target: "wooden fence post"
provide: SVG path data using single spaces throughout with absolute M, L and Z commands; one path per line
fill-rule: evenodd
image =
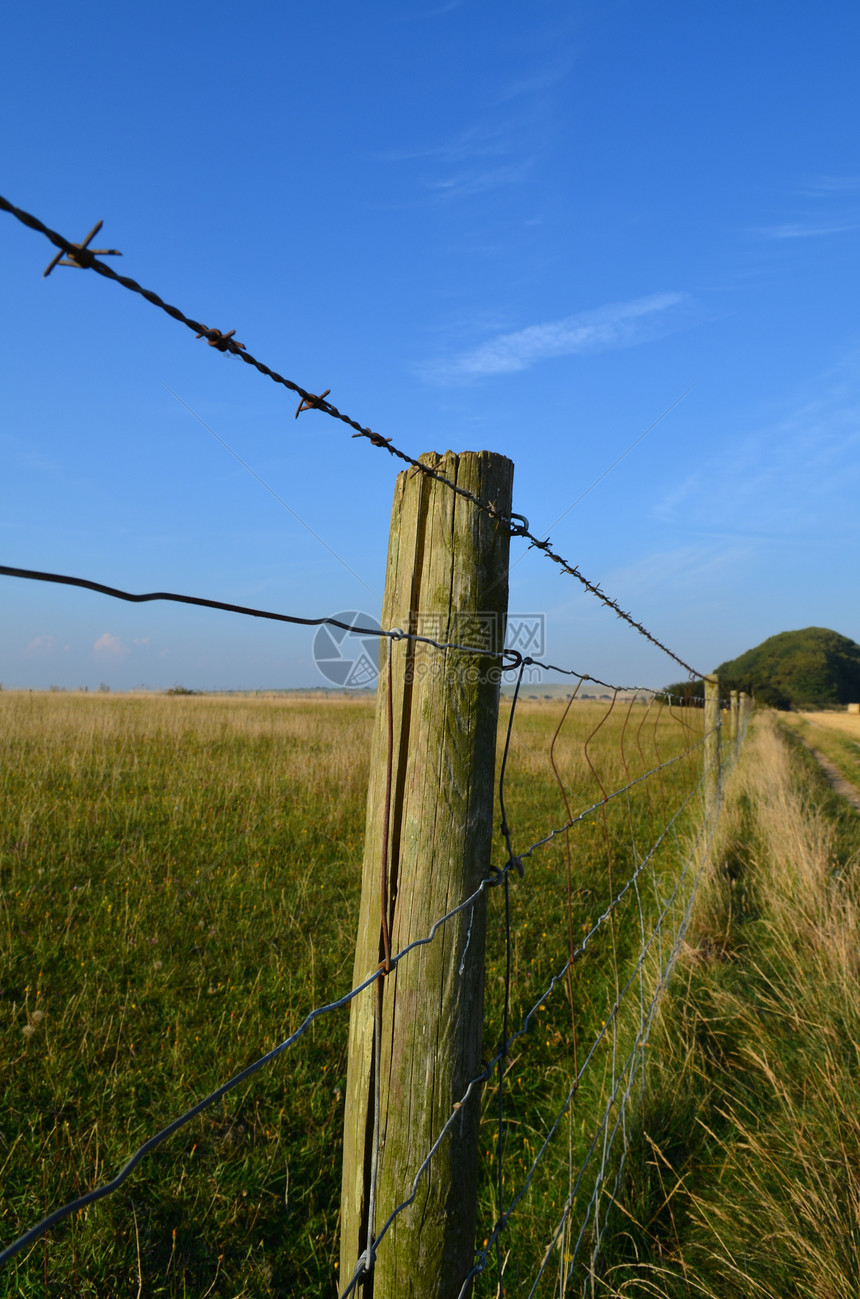
M 428 934 L 436 921 L 470 895 L 489 873 L 494 807 L 494 778 L 501 659 L 507 608 L 509 527 L 415 469 L 399 475 L 394 496 L 382 625 L 485 648 L 487 654 L 467 654 L 410 641 L 382 641 L 375 727 L 372 741 L 362 891 L 354 973 L 355 984 L 364 981 L 386 957 L 381 914 L 385 908 L 391 955 Z M 419 1184 L 415 1201 L 395 1219 L 355 1292 L 367 1299 L 452 1299 L 473 1263 L 476 1212 L 479 1087 L 457 1113 L 454 1108 L 481 1069 L 486 893 L 440 928 L 430 944 L 418 947 L 351 1003 L 345 1112 L 339 1289 L 347 1288 L 361 1256 L 395 1207 L 409 1196 L 416 1173 L 448 1118 L 458 1115 Z M 499 454 L 422 455 L 422 462 L 510 516 L 513 463 Z
M 737 690 L 731 690 L 730 695 L 730 739 L 737 750 L 738 740 L 739 730 L 738 726 L 739 702 L 739 694 Z
M 704 726 L 705 730 L 704 751 L 704 784 L 706 813 L 710 814 L 710 810 L 718 800 L 720 795 L 720 725 L 721 721 L 719 687 L 719 680 L 715 674 L 704 677 Z
M 751 700 L 749 695 L 745 692 L 741 692 L 739 697 L 740 711 L 740 725 L 739 730 L 740 744 L 744 743 L 751 710 Z

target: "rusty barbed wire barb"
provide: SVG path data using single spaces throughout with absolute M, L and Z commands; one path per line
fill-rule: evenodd
M 395 452 L 391 445 L 392 438 L 386 438 L 379 434 L 371 432 L 367 434 L 355 433 L 351 436 L 355 438 L 366 435 L 373 445 L 381 448 L 388 449 L 391 453 Z
M 511 529 L 511 534 L 526 537 L 532 546 L 541 550 L 623 620 L 694 677 L 706 675 L 693 668 L 603 591 L 599 585 L 586 578 L 579 568 L 562 557 L 552 548 L 549 538 L 541 539 L 523 526 L 512 527 L 512 518 L 524 519 L 522 515 L 505 515 L 483 500 L 397 447 L 390 438 L 386 438 L 343 413 L 338 408 L 267 366 L 231 340 L 231 345 L 217 350 L 229 351 L 273 381 L 299 396 L 308 409 L 317 409 L 354 429 L 356 436 L 365 438 L 377 447 L 383 447 L 390 453 L 426 476 L 445 485 L 454 492 Z M 94 252 L 70 241 L 27 212 L 0 196 L 0 210 L 7 212 L 27 227 L 43 235 L 71 258 L 73 265 L 92 270 L 137 294 L 195 332 L 210 339 L 215 332 L 187 316 L 178 308 L 167 303 L 155 292 L 147 289 L 129 277 L 121 275 L 95 257 Z M 62 259 L 56 257 L 49 270 Z
M 80 269 L 88 269 L 96 256 L 122 256 L 121 251 L 113 249 L 90 249 L 89 245 L 91 241 L 103 226 L 103 221 L 99 220 L 82 242 L 65 249 L 57 253 L 43 273 L 43 278 L 47 278 L 57 265 L 69 266 Z M 63 259 L 63 251 L 68 255 Z
M 223 333 L 216 329 L 209 329 L 204 327 L 196 336 L 197 339 L 206 338 L 209 345 L 222 352 L 229 351 L 233 352 L 246 350 L 245 345 L 234 339 L 235 329 Z
M 298 419 L 299 415 L 307 410 L 316 409 L 325 409 L 326 406 L 325 399 L 331 391 L 331 388 L 325 390 L 318 396 L 309 395 L 302 398 L 295 412 L 295 418 Z

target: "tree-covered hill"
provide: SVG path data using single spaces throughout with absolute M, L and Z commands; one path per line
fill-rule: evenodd
M 754 695 L 758 701 L 778 708 L 805 707 L 821 708 L 860 701 L 860 644 L 829 629 L 813 628 L 779 633 L 734 659 L 724 662 L 716 669 L 722 691 L 741 690 Z M 702 696 L 702 685 L 697 682 L 692 688 L 689 683 L 679 683 L 666 688 L 672 693 Z

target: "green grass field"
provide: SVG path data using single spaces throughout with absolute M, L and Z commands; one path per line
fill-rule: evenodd
M 315 1005 L 344 993 L 351 983 L 373 700 L 74 695 L 0 692 L 0 1040 L 0 1227 L 3 1245 L 54 1207 L 113 1176 L 139 1143 L 289 1034 Z M 120 1189 L 17 1257 L 0 1280 L 1 1295 L 335 1295 L 346 1012 L 320 1019 L 294 1048 L 163 1145 Z M 512 1028 L 564 964 L 571 935 L 580 942 L 697 782 L 699 750 L 605 806 L 572 831 L 572 901 L 569 909 L 564 835 L 536 849 L 512 887 Z M 518 1190 L 582 1059 L 625 980 L 653 917 L 664 904 L 702 806 L 696 795 L 639 881 L 574 966 L 573 1011 L 563 982 L 513 1049 L 505 1084 L 505 1200 Z M 513 1294 L 530 1284 L 566 1198 L 569 1170 L 587 1149 L 600 1107 L 673 931 L 668 924 L 617 1020 L 502 1240 L 507 1284 Z M 554 751 L 574 813 L 684 750 L 701 718 L 619 701 L 608 717 L 606 703 L 575 703 Z M 555 700 L 518 709 L 507 784 L 508 815 L 517 854 L 567 818 L 549 759 L 549 745 L 564 704 Z M 490 896 L 485 1054 L 494 1052 L 501 1033 L 505 956 L 500 919 L 501 889 Z M 494 1162 L 497 1139 L 494 1084 L 486 1089 L 479 1247 L 497 1212 Z M 566 1231 L 556 1249 L 562 1266 L 572 1246 Z M 492 1268 L 476 1293 L 493 1294 Z M 499 835 L 492 860 L 506 860 Z

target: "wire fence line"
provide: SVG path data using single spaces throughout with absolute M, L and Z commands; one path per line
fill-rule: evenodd
M 139 1148 L 118 1175 L 109 1183 L 86 1194 L 47 1217 L 0 1254 L 1 1265 L 63 1219 L 118 1189 L 145 1155 L 230 1090 L 247 1080 L 259 1069 L 273 1060 L 300 1038 L 313 1021 L 321 1015 L 342 1007 L 381 976 L 377 970 L 364 982 L 340 999 L 312 1011 L 297 1031 L 271 1052 L 234 1077 Z M 426 938 L 390 958 L 392 968 L 413 947 L 432 940 L 439 928 L 455 914 L 473 904 L 482 890 L 505 881 L 512 868 L 522 873 L 524 860 L 532 856 L 536 849 L 550 843 L 555 837 L 604 808 L 606 804 L 694 753 L 705 742 L 704 736 L 696 739 L 684 752 L 653 767 L 622 786 L 580 810 L 564 824 L 530 844 L 521 854 L 511 856 L 500 870 L 483 881 L 479 890 L 459 906 L 438 920 Z M 447 1132 L 456 1119 L 455 1111 L 418 1169 L 411 1193 L 392 1213 L 356 1272 L 355 1283 L 373 1264 L 375 1252 L 395 1218 L 414 1201 L 418 1183 Z M 474 1088 L 487 1081 L 496 1067 L 503 1063 L 515 1041 L 528 1031 L 532 1019 L 567 970 L 569 962 L 565 962 L 563 970 L 557 974 L 525 1018 L 522 1028 L 510 1036 L 506 1035 L 504 1048 L 497 1053 L 484 1072 L 471 1082 L 462 1103 L 466 1101 Z M 596 932 L 609 918 L 632 888 L 636 887 L 639 876 L 674 823 L 673 818 L 635 873 L 616 896 L 586 936 L 573 958 L 582 955 Z M 33 576 L 40 580 L 70 581 L 119 598 L 128 598 L 128 594 L 92 582 L 21 570 L 2 570 L 6 576 Z M 173 597 L 255 616 L 265 611 L 248 611 L 219 602 L 202 602 L 195 598 Z M 476 652 L 476 647 L 433 641 L 426 637 L 421 639 L 439 649 L 453 649 L 472 654 Z M 619 1002 L 614 1008 L 586 1061 L 590 1061 L 593 1051 L 605 1035 L 618 1010 Z M 496 1229 L 496 1236 L 503 1228 L 524 1191 L 517 1197 Z M 291 615 L 274 615 L 288 620 L 317 624 L 327 620 L 294 619 Z M 397 639 L 407 636 L 399 631 L 387 634 Z M 648 951 L 657 931 L 643 950 Z M 159 593 L 154 594 L 148 598 L 156 598 Z M 349 630 L 348 624 L 339 624 Z M 630 986 L 632 975 L 625 989 Z
M 334 1001 L 314 1008 L 293 1033 L 277 1046 L 231 1078 L 145 1142 L 136 1150 L 114 1179 L 59 1208 L 0 1252 L 0 1267 L 53 1227 L 100 1199 L 117 1191 L 145 1156 L 153 1152 L 161 1143 L 294 1045 L 320 1017 L 345 1007 L 357 996 L 383 977 L 383 969 L 376 969 L 362 982 Z M 426 936 L 416 940 L 388 958 L 392 970 L 409 952 L 432 942 L 439 929 L 450 919 L 475 903 L 484 891 L 499 884 L 516 863 L 510 862 L 483 880 L 473 894 L 437 920 Z
M 204 338 L 218 351 L 234 355 L 279 385 L 301 397 L 296 416 L 308 410 L 317 410 L 355 429 L 353 436 L 368 439 L 373 446 L 384 449 L 417 471 L 442 484 L 495 519 L 508 525 L 512 535 L 524 537 L 532 547 L 541 551 L 624 621 L 673 660 L 693 677 L 703 676 L 603 591 L 599 583 L 593 582 L 582 573 L 578 566 L 561 556 L 552 545 L 548 537 L 541 538 L 531 531 L 526 516 L 515 513 L 505 517 L 492 502 L 479 499 L 476 495 L 434 470 L 430 465 L 398 448 L 392 441 L 344 414 L 326 399 L 329 391 L 316 395 L 259 361 L 233 337 L 235 330 L 223 333 L 187 316 L 178 308 L 167 303 L 156 293 L 143 287 L 130 277 L 122 276 L 96 257 L 87 245 L 102 224 L 97 225 L 84 242 L 74 243 L 50 228 L 33 215 L 15 206 L 0 195 L 0 208 L 29 228 L 40 233 L 67 255 L 68 261 L 53 260 L 45 275 L 58 263 L 91 270 L 139 295 L 194 332 L 198 339 Z
M 294 1045 L 320 1017 L 347 1006 L 357 996 L 381 979 L 384 972 L 380 967 L 338 999 L 314 1008 L 292 1034 L 270 1051 L 232 1077 L 138 1147 L 114 1178 L 57 1209 L 0 1251 L 0 1267 L 67 1218 L 120 1189 L 139 1163 L 163 1142 Z M 485 890 L 505 884 L 512 870 L 523 875 L 523 861 L 559 834 L 590 817 L 610 801 L 662 770 L 690 756 L 703 742 L 702 738 L 681 754 L 639 776 L 628 785 L 583 809 L 566 824 L 533 843 L 519 855 L 510 855 L 504 865 L 493 870 L 470 896 L 436 920 L 428 934 L 386 958 L 390 971 L 410 952 L 431 942 L 445 923 L 474 904 Z M 599 929 L 606 923 L 631 889 L 689 802 L 689 795 L 633 874 L 597 920 L 576 950 L 527 1014 L 521 1027 L 511 1035 L 505 1035 L 503 1046 L 479 1075 L 472 1079 L 460 1103 L 465 1104 L 474 1090 L 489 1079 L 509 1053 L 512 1045 L 529 1030 L 532 1019 L 561 980 L 572 962 L 583 954 Z M 137 598 L 95 582 L 0 566 L 0 574 L 82 586 L 123 599 L 146 599 L 167 598 L 254 616 L 270 616 L 312 625 L 330 622 L 351 631 L 351 627 L 334 619 L 301 619 L 288 615 L 272 615 L 193 597 L 167 596 L 161 592 Z M 371 1270 L 377 1249 L 396 1217 L 414 1202 L 417 1186 L 458 1114 L 454 1111 L 419 1167 L 409 1196 L 391 1213 L 357 1268 L 353 1281 L 344 1294 L 349 1294 L 365 1272 Z M 473 647 L 433 641 L 426 637 L 412 637 L 398 630 L 394 633 L 377 632 L 395 639 L 418 639 L 440 650 L 454 649 L 471 654 L 479 652 Z M 609 1020 L 588 1057 L 587 1063 L 608 1028 Z M 504 1222 L 508 1218 L 521 1194 L 509 1209 Z M 612 1019 L 617 1013 L 620 1002 L 613 1008 Z
M 672 946 L 659 972 L 659 977 L 646 1011 L 640 1002 L 640 1021 L 632 1047 L 618 1074 L 585 1158 L 577 1169 L 559 1225 L 554 1233 L 528 1296 L 533 1295 L 568 1219 L 600 1138 L 606 1133 L 611 1113 L 616 1106 L 622 1082 L 626 1081 L 613 1128 L 602 1148 L 601 1161 L 587 1209 L 581 1223 L 577 1239 L 567 1262 L 565 1285 L 570 1281 L 590 1219 L 597 1218 L 609 1159 L 620 1126 L 622 1131 L 623 1149 L 617 1167 L 612 1191 L 608 1196 L 609 1203 L 613 1205 L 629 1150 L 629 1143 L 625 1120 L 627 1108 L 637 1073 L 644 1069 L 645 1051 L 663 992 L 667 986 L 685 938 L 706 856 L 702 851 L 702 839 L 710 840 L 709 827 L 713 827 L 715 807 L 711 807 L 684 863 L 676 885 L 651 934 L 644 944 L 636 965 L 623 989 L 625 994 L 644 967 L 645 959 L 656 939 L 661 936 L 663 925 L 696 862 L 698 866 L 686 896 L 682 895 L 684 905 L 680 922 L 675 924 Z M 582 1075 L 591 1058 L 591 1053 L 577 1076 L 565 1108 L 559 1115 L 527 1179 L 530 1183 L 532 1173 L 580 1085 Z M 598 1228 L 594 1234 L 588 1275 L 583 1286 L 583 1295 L 593 1277 L 600 1254 L 601 1233 Z M 507 1210 L 509 1215 L 527 1188 L 527 1185 Z M 612 1008 L 613 1020 L 621 1004 L 619 999 Z
M 294 1033 L 247 1068 L 239 1072 L 139 1147 L 114 1179 L 52 1212 L 0 1253 L 0 1267 L 63 1220 L 120 1188 L 144 1157 L 205 1110 L 289 1049 L 319 1017 L 344 1007 L 383 976 L 379 968 L 342 997 L 313 1009 Z M 413 948 L 430 943 L 445 923 L 475 903 L 484 890 L 506 884 L 512 871 L 522 876 L 525 862 L 537 851 L 641 785 L 696 754 L 705 742 L 706 734 L 697 734 L 682 752 L 660 762 L 579 809 L 566 822 L 530 843 L 519 853 L 511 851 L 506 862 L 485 878 L 474 893 L 438 919 L 426 936 L 389 957 L 389 968 L 394 968 Z M 636 868 L 526 1014 L 519 1029 L 504 1034 L 502 1045 L 481 1073 L 471 1080 L 460 1104 L 465 1104 L 473 1092 L 491 1079 L 495 1071 L 502 1071 L 514 1044 L 529 1032 L 533 1021 L 574 961 L 583 957 L 599 930 L 606 925 L 631 891 L 638 891 L 640 878 L 701 787 L 701 781 L 685 797 Z M 216 601 L 158 593 L 135 597 L 94 581 L 2 566 L 0 575 L 79 585 L 116 598 L 136 600 L 166 598 L 253 616 L 270 616 L 311 626 L 331 621 L 349 631 L 354 628 L 335 619 L 307 619 L 244 608 Z M 458 1116 L 455 1109 L 416 1171 L 410 1194 L 394 1209 L 358 1263 L 351 1284 L 343 1294 L 348 1295 L 373 1266 L 378 1248 L 396 1218 L 414 1202 L 419 1182 Z M 616 1019 L 624 998 L 658 936 L 681 880 L 644 946 L 634 972 L 630 975 L 590 1050 L 551 1132 L 555 1131 L 580 1085 L 582 1074 Z M 419 637 L 398 630 L 376 633 L 383 639 L 417 639 L 441 651 L 452 650 L 471 655 L 484 652 L 481 648 Z M 491 1241 L 497 1240 L 529 1186 L 540 1155 L 522 1187 L 492 1230 Z M 517 703 L 516 696 L 511 709 L 500 786 L 500 803 L 504 810 L 504 773 Z M 520 657 L 520 675 L 529 661 L 511 650 L 512 661 Z M 482 1263 L 469 1277 L 480 1275 L 486 1260 Z M 541 1157 L 549 1144 L 549 1136 L 542 1147 Z M 359 629 L 363 635 L 375 629 Z
M 700 780 L 693 792 L 686 797 L 634 873 L 598 918 L 574 951 L 527 1012 L 519 1028 L 505 1038 L 503 1045 L 481 1072 L 472 1079 L 417 1170 L 408 1196 L 397 1205 L 358 1262 L 355 1272 L 339 1299 L 348 1299 L 365 1273 L 370 1271 L 381 1243 L 396 1218 L 415 1201 L 419 1181 L 428 1170 L 433 1156 L 476 1087 L 489 1081 L 504 1062 L 517 1040 L 527 1035 L 535 1017 L 564 979 L 572 963 L 584 955 L 595 935 L 610 919 L 630 891 L 636 889 L 640 877 L 693 798 L 703 788 Z M 479 1253 L 474 1267 L 464 1280 L 459 1294 L 465 1297 L 470 1282 L 484 1270 L 490 1250 L 531 1185 L 533 1174 L 549 1146 L 556 1129 L 569 1108 L 588 1066 L 619 1012 L 625 996 L 643 966 L 682 885 L 699 846 L 696 842 L 653 932 L 644 945 L 634 970 L 628 979 L 591 1047 L 525 1181 L 493 1228 L 487 1244 Z M 488 878 L 488 883 L 502 883 L 502 875 L 519 866 L 528 853 L 510 858 L 500 873 Z M 672 951 L 673 960 L 677 954 L 686 928 L 686 922 L 683 931 L 675 936 Z M 662 987 L 668 978 L 668 972 L 651 1002 L 655 1009 Z M 596 806 L 582 813 L 576 820 L 583 820 Z M 637 1038 L 637 1051 L 647 1038 L 647 1034 L 645 1039 Z M 617 1088 L 610 1099 L 607 1113 L 615 1099 Z M 688 901 L 687 920 L 692 902 L 692 894 Z M 470 897 L 464 905 L 472 905 L 474 899 Z M 587 1160 L 580 1173 L 580 1181 L 587 1165 Z
M 491 1205 L 485 1239 L 460 1283 L 461 1299 L 481 1286 L 495 1254 L 495 1294 L 505 1296 L 508 1263 L 523 1241 L 515 1242 L 503 1258 L 503 1244 L 528 1204 L 546 1197 L 542 1177 L 563 1190 L 562 1214 L 547 1227 L 534 1264 L 523 1256 L 523 1273 L 532 1267 L 529 1295 L 538 1293 L 558 1252 L 557 1293 L 564 1296 L 575 1281 L 586 1295 L 598 1276 L 609 1211 L 618 1193 L 630 1147 L 628 1124 L 635 1084 L 644 1089 L 645 1051 L 661 999 L 683 945 L 718 808 L 719 784 L 709 793 L 705 753 L 720 731 L 706 722 L 701 700 L 642 687 L 627 687 L 507 650 L 426 636 L 411 628 L 361 628 L 333 617 L 309 618 L 169 592 L 134 594 L 92 580 L 0 565 L 0 576 L 72 586 L 136 604 L 162 600 L 302 626 L 329 626 L 389 643 L 409 641 L 454 659 L 495 659 L 498 672 L 518 673 L 503 740 L 498 796 L 504 854 L 469 896 L 437 917 L 422 936 L 391 953 L 386 937 L 384 960 L 339 998 L 315 1005 L 290 1035 L 139 1145 L 115 1177 L 55 1209 L 0 1252 L 0 1268 L 61 1222 L 120 1189 L 144 1158 L 175 1133 L 290 1049 L 321 1018 L 345 1008 L 363 994 L 376 997 L 384 978 L 415 950 L 430 945 L 453 919 L 472 909 L 465 945 L 469 945 L 476 906 L 485 894 L 501 899 L 503 914 L 497 931 L 500 992 L 497 1045 L 424 1150 L 415 1152 L 412 1179 L 379 1227 L 372 1199 L 366 1241 L 340 1299 L 357 1292 L 372 1277 L 380 1247 L 416 1199 L 446 1139 L 452 1136 L 464 1107 L 482 1096 L 495 1150 L 486 1156 Z M 458 494 L 529 541 L 692 675 L 691 667 L 531 532 L 523 515 L 506 515 L 330 405 L 257 361 L 232 335 L 209 329 L 99 261 L 88 246 L 98 229 L 74 245 L 0 197 L 0 208 L 49 238 L 70 260 L 52 262 L 90 269 L 133 290 L 224 352 L 230 352 L 302 398 L 297 413 L 317 408 Z M 538 754 L 517 732 L 529 718 L 521 694 L 524 670 L 532 665 L 577 679 L 545 755 Z M 512 746 L 515 737 L 558 785 L 565 815 L 556 827 L 526 834 Z M 541 1136 L 538 1151 L 518 1177 L 509 1144 L 514 1125 L 520 1122 L 518 1086 L 540 1083 L 560 1071 L 570 1080 L 560 1097 L 551 1088 L 539 1101 Z M 539 966 L 561 945 L 565 960 L 532 988 L 519 963 L 517 942 L 532 922 L 525 909 L 533 903 L 557 925 L 561 943 L 537 942 Z M 574 697 L 586 680 L 613 692 L 591 731 L 567 743 L 582 768 L 579 778 L 557 761 Z M 537 878 L 539 864 L 563 838 L 567 853 L 567 887 L 554 895 Z M 534 1059 L 539 1016 L 556 1015 L 551 1062 Z M 585 1148 L 574 1138 L 573 1115 L 584 1107 L 598 1119 Z M 602 992 L 589 993 L 587 978 L 574 988 L 571 976 L 591 962 Z M 580 874 L 571 876 L 570 835 L 582 834 Z M 567 988 L 571 1020 L 559 1029 L 563 1013 L 558 988 Z M 613 712 L 620 695 L 631 695 L 621 726 Z M 567 1121 L 568 1160 L 558 1153 L 558 1137 Z M 575 794 L 583 781 L 596 783 L 600 796 Z M 628 734 L 633 708 L 645 702 L 637 727 Z M 586 916 L 582 938 L 574 942 L 574 924 Z M 584 1212 L 574 1212 L 583 1191 L 589 1196 Z M 375 1140 L 372 1186 L 380 1154 Z M 527 1007 L 522 1014 L 513 1003 L 522 995 Z M 514 835 L 530 845 L 515 849 Z
M 484 645 L 439 640 L 421 633 L 400 628 L 384 629 L 345 622 L 334 616 L 308 617 L 239 605 L 204 597 L 165 592 L 132 593 L 90 579 L 0 564 L 0 575 L 47 583 L 77 587 L 132 603 L 169 602 L 233 613 L 244 616 L 308 627 L 333 626 L 352 635 L 423 644 L 438 650 L 450 650 L 473 656 L 499 658 L 505 661 L 504 672 L 512 672 L 524 666 L 560 672 L 577 677 L 580 682 L 589 682 L 620 692 L 649 696 L 657 693 L 685 705 L 691 702 L 687 696 L 667 691 L 657 692 L 646 686 L 614 685 L 589 674 L 550 665 L 511 648 L 495 651 Z

